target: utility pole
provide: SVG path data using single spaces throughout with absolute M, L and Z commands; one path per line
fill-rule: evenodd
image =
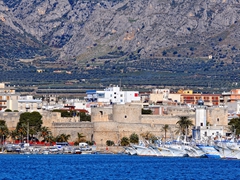
M 29 143 L 29 119 L 27 119 L 27 143 Z

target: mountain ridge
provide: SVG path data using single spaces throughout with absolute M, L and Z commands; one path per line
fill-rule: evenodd
M 178 71 L 188 73 L 190 67 L 199 67 L 199 74 L 203 71 L 209 76 L 213 76 L 222 72 L 227 75 L 229 69 L 233 69 L 233 78 L 239 78 L 240 48 L 239 40 L 240 38 L 240 4 L 239 0 L 200 0 L 196 1 L 186 0 L 140 0 L 136 1 L 132 0 L 64 0 L 60 1 L 54 0 L 3 0 L 0 4 L 0 31 L 7 30 L 10 35 L 6 36 L 1 36 L 0 46 L 2 50 L 0 58 L 7 62 L 5 66 L 12 65 L 20 59 L 33 59 L 40 56 L 46 58 L 32 63 L 33 66 L 46 68 L 50 67 L 45 62 L 73 63 L 73 67 L 79 67 L 80 71 L 91 69 L 113 70 L 116 72 L 135 72 L 143 70 L 142 65 L 146 59 L 149 62 L 153 61 L 154 67 L 149 64 L 149 70 L 161 71 L 166 67 L 165 71 L 174 72 L 174 62 L 185 58 L 184 62 L 177 62 L 180 69 L 183 64 L 189 64 L 189 66 L 184 65 L 185 69 Z M 202 69 L 198 66 L 196 60 L 201 64 L 207 61 L 204 66 L 210 65 Z M 4 53 L 7 49 L 8 54 Z M 103 69 L 99 66 L 105 66 Z M 170 67 L 172 62 L 173 67 Z

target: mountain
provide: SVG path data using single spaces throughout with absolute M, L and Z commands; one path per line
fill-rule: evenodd
M 48 68 L 51 62 L 63 64 L 71 63 L 71 67 L 83 69 L 98 69 L 111 63 L 111 70 L 122 72 L 134 72 L 146 70 L 163 71 L 177 73 L 181 72 L 185 74 L 191 72 L 188 78 L 192 79 L 194 70 L 200 78 L 204 72 L 204 77 L 219 76 L 222 81 L 226 75 L 230 75 L 230 79 L 225 79 L 226 82 L 235 83 L 239 77 L 240 37 L 240 0 L 234 0 L 136 0 L 71 0 L 2 0 L 0 4 L 0 57 L 4 62 L 1 67 L 7 69 L 17 62 L 31 61 L 33 66 Z M 230 69 L 232 73 L 228 74 Z

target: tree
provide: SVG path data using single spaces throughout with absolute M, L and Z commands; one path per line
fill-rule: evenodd
M 139 134 L 144 138 L 144 139 L 150 142 L 157 140 L 157 137 L 153 134 L 152 133 L 147 131 L 147 132 Z
M 12 140 L 14 140 L 14 141 L 18 138 L 19 138 L 17 130 L 16 129 L 14 130 L 9 132 L 9 134 Z
M 130 138 L 130 143 L 134 143 L 135 144 L 139 142 L 139 138 L 137 134 L 135 133 L 133 133 L 131 134 L 129 140 Z
M 58 135 L 56 138 L 56 142 L 68 142 L 69 139 L 71 135 L 67 134 L 69 135 L 63 133 L 63 134 Z
M 90 121 L 91 123 L 91 116 L 87 114 L 84 112 L 80 112 L 80 121 Z
M 3 142 L 7 137 L 9 135 L 9 131 L 5 121 L 4 120 L 0 120 L 0 133 L 1 143 L 3 139 Z
M 10 109 L 6 109 L 5 112 L 12 112 L 12 110 Z
M 48 127 L 42 126 L 44 127 L 41 127 L 40 133 L 40 137 L 44 138 L 43 139 L 43 141 L 47 141 L 47 137 L 48 137 L 50 133 L 51 135 L 51 133 Z
M 121 140 L 120 144 L 122 145 L 120 146 L 128 146 L 130 144 L 129 139 L 128 137 L 123 137 Z
M 50 143 L 50 144 L 54 142 L 56 142 L 56 138 L 53 137 L 51 132 L 47 134 L 49 135 L 46 136 L 46 141 Z
M 28 131 L 30 136 L 31 134 L 31 137 L 41 131 L 42 119 L 41 120 L 42 116 L 39 112 L 25 112 L 20 115 L 20 118 L 16 128 L 16 129 L 19 134 L 20 132 L 19 137 L 24 138 L 21 136 L 27 136 L 27 133 Z M 29 138 L 28 136 L 27 138 Z
M 183 135 L 187 135 L 188 133 L 188 128 L 192 126 L 193 126 L 193 124 L 192 120 L 188 119 L 190 118 L 186 116 L 179 116 L 179 122 L 178 120 L 176 124 L 180 125 L 179 126 L 179 131 L 177 131 L 183 134 Z
M 166 143 L 166 136 L 167 132 L 171 129 L 168 124 L 166 124 L 162 126 L 162 130 L 160 131 L 163 131 L 165 136 L 164 135 L 165 141 Z
M 152 110 L 148 109 L 142 109 L 142 114 L 152 114 Z
M 114 145 L 114 141 L 108 140 L 106 142 L 107 147 L 108 146 L 113 146 Z
M 87 137 L 82 134 L 84 133 L 77 133 L 77 138 L 76 142 L 78 143 L 82 142 L 86 142 L 86 141 L 85 137 Z
M 230 124 L 230 128 L 231 132 L 234 132 L 235 130 L 235 135 L 239 135 L 240 133 L 240 118 L 233 118 L 233 120 L 232 118 L 228 124 L 229 126 Z

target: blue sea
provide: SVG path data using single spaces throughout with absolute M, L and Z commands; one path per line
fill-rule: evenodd
M 205 158 L 180 158 L 146 157 L 122 155 L 98 155 L 92 154 L 94 155 L 0 155 L 0 180 L 21 180 L 26 179 L 39 180 L 37 179 L 46 180 L 52 180 L 50 179 L 63 180 L 69 179 L 84 180 L 130 180 L 175 179 L 177 180 L 182 179 L 194 179 L 201 180 L 199 179 L 236 180 L 240 179 L 240 160 L 209 159 Z

